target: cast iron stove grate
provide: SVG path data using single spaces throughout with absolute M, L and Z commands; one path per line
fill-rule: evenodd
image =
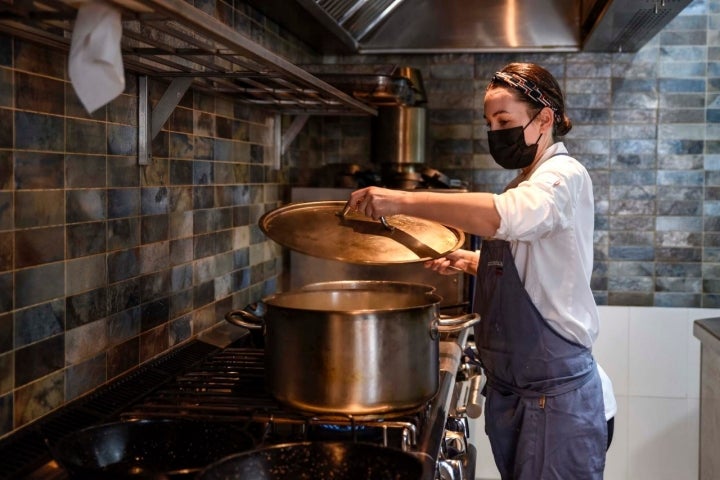
M 263 349 L 228 347 L 210 356 L 196 368 L 177 376 L 173 382 L 167 383 L 124 414 L 122 418 L 158 418 L 179 417 L 203 420 L 226 421 L 244 424 L 259 437 L 258 441 L 266 445 L 282 441 L 317 440 L 334 440 L 363 441 L 412 451 L 416 445 L 418 431 L 425 420 L 425 409 L 390 418 L 370 419 L 357 419 L 350 416 L 338 416 L 328 417 L 311 415 L 289 409 L 281 405 L 266 389 L 264 378 L 264 353 Z
M 57 411 L 40 420 L 21 429 L 0 441 L 0 479 L 26 478 L 33 471 L 51 460 L 51 456 L 46 441 L 52 443 L 67 434 L 85 427 L 110 421 L 117 417 L 121 411 L 126 410 L 164 382 L 170 380 L 176 375 L 193 367 L 218 348 L 200 341 L 193 341 L 141 367 L 87 396 L 68 404 Z

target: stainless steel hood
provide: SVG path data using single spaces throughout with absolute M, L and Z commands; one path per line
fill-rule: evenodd
M 322 53 L 333 54 L 484 52 L 521 51 L 530 52 L 564 51 L 629 52 L 638 50 L 684 8 L 692 0 L 246 0 L 264 14 Z

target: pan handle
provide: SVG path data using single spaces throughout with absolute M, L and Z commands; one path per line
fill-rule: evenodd
M 338 212 L 337 211 L 337 215 L 344 218 L 350 211 L 352 207 L 349 199 L 345 205 L 342 211 Z M 381 216 L 379 220 L 385 229 L 389 231 L 393 231 L 395 227 L 389 224 L 387 220 L 384 216 Z
M 264 320 L 261 318 L 245 310 L 229 311 L 225 316 L 225 320 L 235 325 L 247 328 L 251 330 L 258 330 L 264 328 Z
M 453 333 L 461 331 L 468 327 L 472 326 L 480 321 L 480 315 L 476 313 L 472 313 L 470 314 L 465 314 L 455 317 L 450 317 L 441 315 L 438 321 L 438 331 L 441 333 Z

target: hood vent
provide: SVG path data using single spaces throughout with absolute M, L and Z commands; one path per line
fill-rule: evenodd
M 507 52 L 517 51 L 540 52 L 560 51 L 629 52 L 640 48 L 684 8 L 691 0 L 638 0 L 634 1 L 612 0 L 480 0 L 469 2 L 465 0 L 247 0 L 254 7 L 323 54 L 441 53 L 456 52 Z
M 297 0 L 300 4 L 311 12 L 315 9 L 317 14 L 321 19 L 323 14 L 329 16 L 328 20 L 347 32 L 350 37 L 358 41 L 362 40 L 392 12 L 403 0 L 360 1 L 356 0 L 320 0 L 316 2 L 312 0 Z
M 604 8 L 595 8 L 596 14 L 591 13 L 583 25 L 583 29 L 586 33 L 583 50 L 593 52 L 633 52 L 638 50 L 651 39 L 668 23 L 674 18 L 689 4 L 691 0 L 650 0 L 630 2 L 616 1 L 606 2 L 596 2 Z

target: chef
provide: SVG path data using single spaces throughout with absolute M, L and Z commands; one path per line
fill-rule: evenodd
M 591 348 L 599 333 L 599 316 L 590 285 L 593 260 L 594 203 L 591 179 L 583 165 L 570 155 L 563 143 L 555 139 L 568 133 L 573 125 L 565 112 L 564 96 L 555 78 L 541 66 L 529 63 L 511 63 L 493 76 L 485 93 L 484 110 L 490 154 L 501 167 L 519 172 L 502 193 L 468 192 L 449 195 L 430 191 L 400 191 L 371 187 L 352 192 L 349 204 L 374 220 L 399 213 L 434 220 L 482 237 L 480 253 L 460 249 L 425 265 L 443 274 L 455 273 L 458 269 L 478 276 L 474 305 L 483 319 L 475 327 L 475 340 L 486 377 L 485 425 L 497 467 L 503 479 L 534 480 L 602 479 L 612 423 L 616 408 L 611 383 L 594 360 Z

